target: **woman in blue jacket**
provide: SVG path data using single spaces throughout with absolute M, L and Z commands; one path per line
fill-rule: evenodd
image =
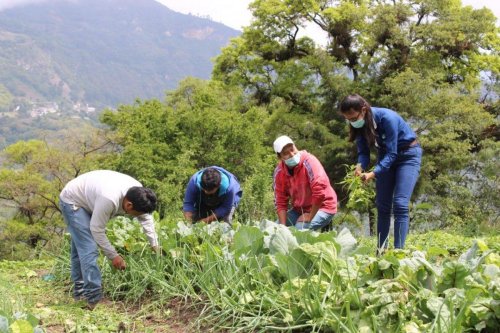
M 231 223 L 234 212 L 242 196 L 242 191 L 239 183 L 236 177 L 222 167 L 213 166 L 201 170 L 195 173 L 191 178 L 186 189 L 183 207 L 183 212 L 186 219 L 193 222 L 200 221 L 210 223 L 216 220 L 223 221 Z
M 419 175 L 422 155 L 422 149 L 419 144 L 415 133 L 399 114 L 389 109 L 384 108 L 372 107 L 361 96 L 354 94 L 346 97 L 340 104 L 340 111 L 344 117 L 350 124 L 350 141 L 356 141 L 358 154 L 358 163 L 354 174 L 361 177 L 366 182 L 376 179 L 376 204 L 378 212 L 377 230 L 378 244 L 379 249 L 388 245 L 387 239 L 389 234 L 391 211 L 394 215 L 394 248 L 403 248 L 409 228 L 409 202 Z M 370 149 L 374 145 L 378 152 L 378 160 L 372 172 L 366 172 L 370 159 Z

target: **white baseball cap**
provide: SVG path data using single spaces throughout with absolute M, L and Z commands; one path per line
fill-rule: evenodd
M 290 137 L 283 135 L 285 136 L 281 136 L 276 139 L 273 144 L 274 151 L 279 154 L 283 149 L 286 145 L 290 144 L 294 144 L 294 143 Z

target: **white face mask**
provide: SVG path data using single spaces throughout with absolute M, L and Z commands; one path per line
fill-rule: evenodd
M 301 156 L 300 152 L 298 152 L 298 153 L 286 160 L 285 159 L 285 164 L 290 167 L 294 167 L 299 164 Z

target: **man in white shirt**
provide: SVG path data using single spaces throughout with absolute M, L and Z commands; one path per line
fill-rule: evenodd
M 115 268 L 122 270 L 126 268 L 126 263 L 111 244 L 108 239 L 105 232 L 107 223 L 113 216 L 127 214 L 137 218 L 154 250 L 158 250 L 158 241 L 153 219 L 151 214 L 156 208 L 156 197 L 155 193 L 130 176 L 109 170 L 97 170 L 83 174 L 72 180 L 65 186 L 60 195 L 60 207 L 72 238 L 71 243 L 71 277 L 74 283 L 74 299 L 87 299 L 88 309 L 93 309 L 102 297 L 101 274 L 97 263 L 98 255 L 97 245 L 99 246 Z

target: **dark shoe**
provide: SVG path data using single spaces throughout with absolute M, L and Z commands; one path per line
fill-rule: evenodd
M 90 311 L 93 311 L 95 307 L 96 307 L 99 302 L 99 301 L 95 302 L 87 302 L 86 306 L 83 308 Z

